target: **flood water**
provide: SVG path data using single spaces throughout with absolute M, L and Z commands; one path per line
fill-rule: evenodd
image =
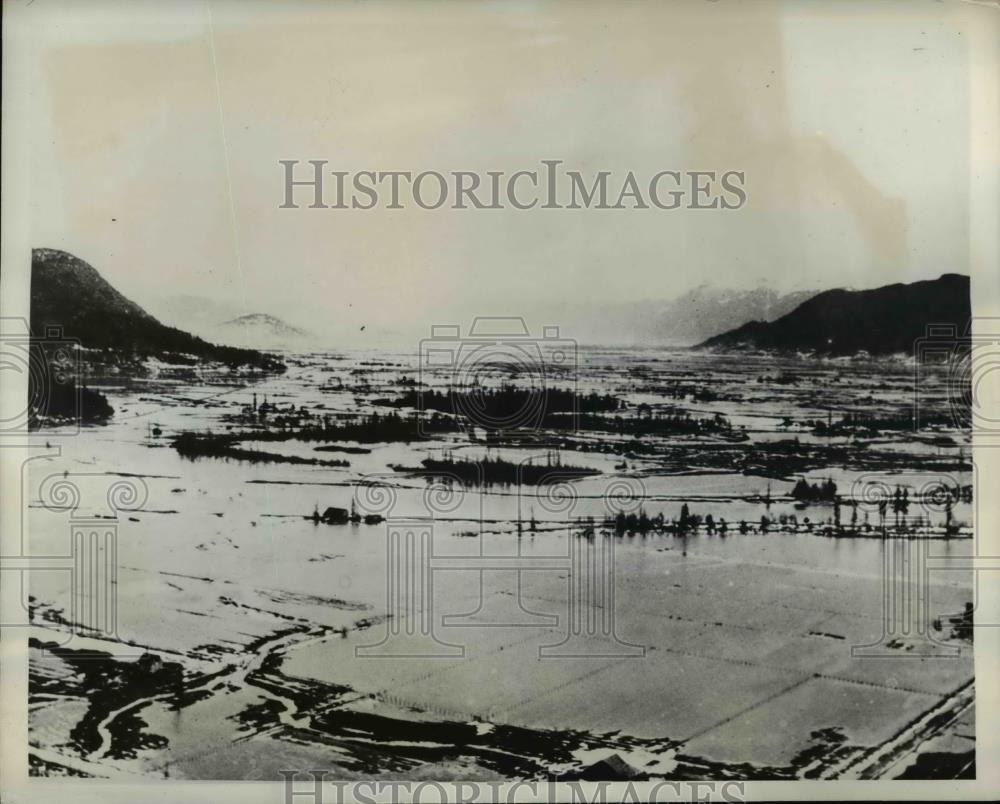
M 287 374 L 250 382 L 222 374 L 163 371 L 157 376 L 94 380 L 116 410 L 110 424 L 53 431 L 51 451 L 32 460 L 25 482 L 30 550 L 36 555 L 72 556 L 73 529 L 102 527 L 113 534 L 116 579 L 105 587 L 72 586 L 73 572 L 54 570 L 33 579 L 32 732 L 40 772 L 223 778 L 276 778 L 281 767 L 326 767 L 348 779 L 367 774 L 406 779 L 418 770 L 462 779 L 575 773 L 595 757 L 616 753 L 647 774 L 695 778 L 706 768 L 776 778 L 857 768 L 925 713 L 950 701 L 972 678 L 972 645 L 950 633 L 946 620 L 974 599 L 971 573 L 947 568 L 974 551 L 975 501 L 957 491 L 972 484 L 969 438 L 959 427 L 822 434 L 815 425 L 855 411 L 893 413 L 913 403 L 913 370 L 904 363 L 719 357 L 672 351 L 590 349 L 544 383 L 622 399 L 627 418 L 644 404 L 655 413 L 678 408 L 697 418 L 723 416 L 736 432 L 637 436 L 585 429 L 545 432 L 529 443 L 490 442 L 484 432 L 456 430 L 407 443 L 239 437 L 238 448 L 270 454 L 268 460 L 181 456 L 171 443 L 180 433 L 252 433 L 244 420 L 263 404 L 335 417 L 398 410 L 386 404 L 414 382 L 447 389 L 450 372 L 421 370 L 417 355 L 374 351 L 290 356 Z M 579 467 L 594 473 L 543 484 L 468 484 L 417 470 L 427 458 Z M 96 701 L 84 654 L 105 651 L 116 668 L 149 653 L 180 666 L 183 681 L 168 688 L 154 670 Z M 907 580 L 901 562 L 930 564 L 923 613 L 901 620 L 893 604 Z M 797 480 L 837 483 L 837 503 L 791 497 Z M 95 587 L 112 589 L 99 630 L 71 632 L 93 612 Z M 663 527 L 615 532 L 618 513 L 662 517 Z M 928 385 L 927 408 L 947 411 L 946 377 Z M 797 461 L 783 470 L 767 445 L 796 441 Z M 331 524 L 312 517 L 332 507 L 355 513 L 360 521 Z M 288 459 L 342 460 L 347 466 L 294 463 Z M 911 500 L 905 510 L 891 508 L 897 488 Z M 511 370 L 503 381 L 523 385 L 533 379 Z M 116 482 L 126 484 L 121 499 L 107 493 Z M 944 503 L 933 491 L 956 490 Z

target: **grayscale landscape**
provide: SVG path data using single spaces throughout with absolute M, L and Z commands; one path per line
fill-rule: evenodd
M 880 326 L 860 353 L 865 331 L 844 324 L 873 305 L 895 304 L 894 333 L 912 343 L 928 297 L 946 322 L 968 307 L 968 279 L 956 276 L 863 292 L 818 294 L 772 324 L 738 328 L 694 348 L 578 346 L 563 333 L 481 335 L 508 321 L 480 320 L 477 333 L 428 338 L 411 348 L 258 352 L 218 347 L 163 326 L 70 254 L 36 249 L 33 266 L 33 328 L 60 320 L 82 345 L 72 387 L 35 412 L 34 428 L 62 444 L 61 453 L 30 462 L 27 527 L 35 555 L 65 553 L 68 521 L 114 525 L 115 577 L 39 573 L 31 582 L 30 760 L 36 775 L 205 779 L 276 779 L 281 768 L 324 767 L 350 778 L 636 778 L 640 779 L 953 778 L 975 774 L 970 572 L 929 572 L 925 611 L 911 605 L 893 560 L 944 562 L 971 555 L 974 506 L 966 398 L 952 366 L 874 347 L 892 341 Z M 129 323 L 130 349 L 114 344 L 108 312 Z M 801 311 L 827 328 L 819 349 Z M 105 554 L 79 558 L 98 574 Z M 802 348 L 764 349 L 795 337 Z
M 0 333 L 3 640 L 4 802 L 142 798 L 305 802 L 754 800 L 850 797 L 994 797 L 991 667 L 997 630 L 995 508 L 1000 275 L 997 271 L 996 3 L 461 2 L 29 1 L 4 4 L 4 198 Z

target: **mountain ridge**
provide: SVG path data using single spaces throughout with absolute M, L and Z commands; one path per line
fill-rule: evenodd
M 262 325 L 271 327 L 277 331 L 284 333 L 305 336 L 308 334 L 305 330 L 298 328 L 271 314 L 260 312 L 253 312 L 233 318 L 229 320 L 221 322 L 220 326 L 235 326 Z
M 751 320 L 774 321 L 821 291 L 815 290 L 801 290 L 782 293 L 766 286 L 743 289 L 719 287 L 705 283 L 665 303 L 655 318 L 653 336 L 658 340 L 678 340 L 697 343 L 704 339 L 727 331 Z
M 221 341 L 251 348 L 289 350 L 303 349 L 308 350 L 316 347 L 319 343 L 318 339 L 310 332 L 290 324 L 278 317 L 269 313 L 259 312 L 252 312 L 221 322 L 208 330 L 212 337 Z
M 67 252 L 49 248 L 35 248 L 32 252 L 30 322 L 34 337 L 42 337 L 50 326 L 60 327 L 64 337 L 78 340 L 85 348 L 110 350 L 124 356 L 174 358 L 189 363 L 189 357 L 237 366 L 249 366 L 267 371 L 280 371 L 284 367 L 280 360 L 256 350 L 214 344 L 182 330 L 165 325 L 139 305 L 119 292 L 89 263 Z
M 821 292 L 803 302 L 790 312 L 772 322 L 752 321 L 696 344 L 694 349 L 785 351 L 808 351 L 828 355 L 849 355 L 864 351 L 873 354 L 912 353 L 917 340 L 926 335 L 929 325 L 945 324 L 953 326 L 959 334 L 963 333 L 971 316 L 970 279 L 964 274 L 946 273 L 936 279 L 892 284 L 868 290 L 851 290 L 837 288 Z

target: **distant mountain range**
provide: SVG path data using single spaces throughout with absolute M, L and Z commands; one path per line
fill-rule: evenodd
M 796 291 L 784 294 L 764 286 L 743 290 L 720 288 L 708 285 L 701 285 L 665 304 L 650 320 L 651 325 L 648 336 L 653 342 L 687 344 L 695 343 L 753 320 L 772 321 L 786 314 L 818 292 L 814 290 Z
M 696 348 L 727 350 L 745 350 L 805 351 L 826 355 L 849 355 L 864 351 L 874 355 L 913 353 L 915 340 L 926 335 L 928 324 L 950 324 L 963 334 L 971 316 L 970 281 L 968 276 L 950 273 L 933 280 L 893 284 L 870 290 L 829 290 L 815 295 L 773 322 L 752 321 L 703 341 Z
M 111 351 L 124 358 L 156 357 L 165 361 L 190 362 L 192 358 L 237 366 L 249 366 L 270 371 L 284 368 L 280 360 L 256 350 L 216 345 L 181 330 L 166 326 L 115 289 L 88 263 L 68 253 L 53 249 L 39 248 L 32 251 L 31 296 L 30 316 L 33 336 L 42 338 L 48 326 L 59 326 L 65 337 L 79 340 L 85 348 Z
M 246 307 L 236 301 L 220 301 L 190 294 L 157 297 L 150 304 L 161 319 L 210 341 L 248 348 L 262 349 L 308 350 L 322 347 L 335 338 L 322 338 L 270 312 L 246 312 Z
M 703 284 L 672 299 L 651 298 L 641 301 L 554 305 L 541 302 L 523 311 L 527 320 L 547 324 L 558 324 L 563 335 L 586 345 L 663 346 L 687 347 L 752 320 L 775 320 L 820 291 L 804 290 L 783 293 L 766 286 L 744 289 Z
M 670 301 L 649 301 L 550 310 L 538 318 L 558 320 L 565 334 L 583 343 L 695 346 L 702 349 L 811 351 L 820 354 L 843 355 L 866 351 L 872 354 L 908 353 L 929 324 L 950 323 L 963 331 L 971 315 L 968 276 L 946 273 L 938 279 L 858 291 L 844 289 L 780 293 L 768 287 L 735 289 L 701 285 Z M 91 265 L 65 252 L 41 247 L 32 254 L 31 319 L 34 334 L 43 335 L 46 325 L 60 325 L 65 336 L 78 339 L 85 347 L 112 351 L 128 357 L 154 357 L 186 363 L 194 359 L 280 371 L 281 361 L 260 349 L 305 349 L 317 346 L 315 335 L 261 311 L 233 317 L 234 305 L 189 296 L 157 301 L 171 320 L 185 318 L 198 322 L 197 331 L 209 339 L 164 324 L 113 288 Z
M 745 290 L 702 285 L 673 299 L 652 299 L 634 302 L 578 304 L 526 301 L 516 312 L 525 317 L 530 329 L 556 323 L 565 335 L 582 344 L 689 346 L 751 320 L 773 321 L 819 291 L 811 290 L 782 293 L 765 286 Z M 315 322 L 316 328 L 311 330 L 289 323 L 287 315 L 276 315 L 274 310 L 243 315 L 247 310 L 235 302 L 214 300 L 183 293 L 150 301 L 159 318 L 212 341 L 257 348 L 310 349 L 357 344 L 358 325 L 339 315 L 337 306 L 327 309 L 322 306 L 295 311 L 307 322 Z M 396 346 L 417 342 L 428 333 L 422 325 L 393 333 L 389 342 Z M 376 334 L 369 330 L 366 343 Z M 490 311 L 499 315 L 508 311 Z
M 222 327 L 247 328 L 261 328 L 272 334 L 280 336 L 304 336 L 308 334 L 303 330 L 288 324 L 277 317 L 264 313 L 251 313 L 223 322 Z
M 225 342 L 260 348 L 278 348 L 293 349 L 297 347 L 308 347 L 315 339 L 311 333 L 292 325 L 273 315 L 258 312 L 244 315 L 223 322 L 216 327 L 219 339 Z

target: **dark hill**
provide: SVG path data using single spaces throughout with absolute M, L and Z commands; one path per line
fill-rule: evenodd
M 186 332 L 164 325 L 114 288 L 89 264 L 63 251 L 41 248 L 32 251 L 31 300 L 31 326 L 33 335 L 42 338 L 48 326 L 60 326 L 65 337 L 78 340 L 86 348 L 111 350 L 125 357 L 156 357 L 167 361 L 190 362 L 191 358 L 223 363 L 232 366 L 249 366 L 268 371 L 281 371 L 284 365 L 274 357 L 255 350 L 214 345 Z
M 937 279 L 906 284 L 898 283 L 870 290 L 854 291 L 839 289 L 825 291 L 804 302 L 789 313 L 770 323 L 755 321 L 709 339 L 695 347 L 725 350 L 751 349 L 785 351 L 813 351 L 820 354 L 849 355 L 864 350 L 872 354 L 913 353 L 915 341 L 926 335 L 928 324 L 951 324 L 961 334 L 965 332 L 971 316 L 970 281 L 967 275 L 945 274 Z

